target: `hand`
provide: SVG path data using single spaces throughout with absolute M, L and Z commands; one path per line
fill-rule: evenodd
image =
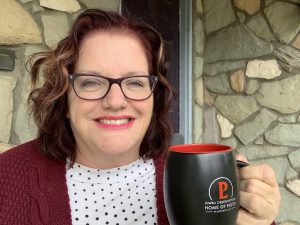
M 240 169 L 239 168 L 240 189 L 240 203 L 241 207 L 238 214 L 237 225 L 270 225 L 275 219 L 279 211 L 279 207 L 281 199 L 279 188 L 277 183 L 276 176 L 274 171 L 269 165 L 263 164 L 257 165 L 250 165 Z M 242 155 L 237 155 L 236 159 L 247 162 L 247 159 Z

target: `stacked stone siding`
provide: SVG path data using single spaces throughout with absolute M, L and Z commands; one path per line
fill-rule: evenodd
M 195 10 L 193 15 L 194 25 L 193 53 L 194 57 L 194 79 L 195 99 L 193 103 L 194 115 L 194 142 L 224 143 L 235 147 L 236 151 L 247 156 L 251 163 L 269 163 L 275 170 L 282 195 L 282 202 L 280 212 L 277 221 L 285 225 L 300 224 L 300 182 L 299 178 L 300 166 L 300 49 L 299 41 L 300 37 L 300 1 L 254 0 L 198 0 L 194 2 Z M 203 129 L 199 130 L 199 119 L 201 124 Z

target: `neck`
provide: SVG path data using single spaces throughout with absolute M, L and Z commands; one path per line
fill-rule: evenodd
M 76 154 L 75 162 L 84 166 L 97 169 L 109 169 L 113 168 L 120 167 L 130 164 L 140 158 L 138 154 L 128 154 L 128 152 L 124 154 L 108 155 L 103 154 L 99 155 L 89 155 L 85 153 L 85 154 L 80 151 L 77 151 L 77 156 Z

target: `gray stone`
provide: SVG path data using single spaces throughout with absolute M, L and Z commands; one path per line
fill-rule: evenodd
M 66 1 L 56 0 L 38 0 L 40 1 L 40 5 L 44 7 L 48 8 L 65 12 L 71 12 L 69 13 L 75 12 L 81 9 L 81 8 L 77 0 L 70 0 Z
M 268 5 L 275 1 L 276 0 L 265 0 L 265 5 Z
M 196 99 L 196 103 L 200 105 L 201 106 L 203 106 L 204 102 L 204 91 L 203 80 L 201 79 L 197 79 L 195 83 L 195 90 L 196 94 L 195 95 Z
M 296 116 L 294 115 L 290 115 L 292 116 L 282 116 L 278 118 L 278 121 L 282 123 L 296 123 Z
M 26 10 L 22 8 L 20 4 L 15 1 L 9 0 L 1 0 L 0 15 L 0 25 L 1 29 L 0 36 L 0 45 L 11 45 L 25 43 L 42 43 L 41 33 L 37 24 L 31 16 Z
M 195 104 L 193 105 L 194 127 L 193 125 L 194 134 L 194 139 L 195 143 L 200 143 L 204 140 L 202 140 L 203 130 L 203 109 Z
M 282 45 L 277 43 L 274 51 L 274 55 L 277 57 L 283 68 L 289 72 L 293 72 L 297 70 L 300 70 L 300 50 L 298 50 L 292 47 L 286 45 Z
M 250 77 L 255 78 L 272 79 L 278 76 L 280 76 L 281 72 L 281 71 L 278 64 L 276 60 L 258 60 L 257 59 L 249 61 L 247 65 L 246 76 Z
M 201 57 L 196 56 L 194 59 L 195 64 L 194 67 L 194 74 L 196 78 L 200 78 L 202 76 L 203 70 L 204 59 Z
M 300 0 L 291 0 L 292 2 L 296 2 L 294 3 L 300 4 Z
M 194 44 L 195 52 L 200 55 L 204 54 L 203 53 L 204 47 L 204 40 L 205 36 L 203 24 L 202 20 L 199 18 L 197 18 L 194 24 Z
M 260 137 L 256 139 L 254 143 L 257 145 L 263 145 L 264 144 L 264 140 L 263 137 Z
M 255 96 L 260 105 L 273 109 L 284 114 L 294 113 L 300 110 L 300 74 L 295 76 L 291 77 L 277 81 L 270 82 L 266 83 L 262 83 L 260 88 Z
M 34 1 L 32 4 L 32 11 L 33 13 L 45 11 L 45 9 L 43 7 L 42 8 L 38 2 Z
M 255 58 L 260 56 L 267 55 L 273 52 L 273 46 L 269 43 L 257 37 L 244 25 L 239 24 L 227 28 L 211 36 L 207 41 L 207 42 L 204 54 L 206 62 L 208 63 L 225 60 L 233 60 L 242 59 Z
M 269 143 L 277 145 L 300 147 L 300 138 L 299 140 L 300 132 L 300 124 L 278 124 L 278 125 L 269 131 L 265 133 L 265 138 Z
M 274 33 L 280 41 L 284 42 L 285 43 L 289 43 L 295 38 L 297 34 L 300 30 L 300 10 L 299 6 L 292 4 L 289 3 L 276 1 L 265 8 L 265 13 Z
M 203 92 L 204 96 L 204 104 L 207 106 L 213 106 L 214 104 L 214 97 L 215 97 L 213 93 L 211 93 L 206 89 L 204 87 L 204 94 Z
M 222 74 L 217 76 L 211 77 L 205 77 L 204 82 L 205 87 L 209 90 L 216 93 L 223 94 L 228 94 L 233 93 L 233 92 L 230 85 L 228 78 L 226 74 Z
M 20 2 L 24 4 L 30 2 L 32 2 L 32 0 L 19 0 Z
M 281 195 L 282 197 L 282 201 L 281 201 L 279 214 L 276 219 L 276 221 L 280 222 L 288 220 L 293 221 L 300 221 L 300 198 L 295 197 L 295 195 L 291 193 L 284 188 L 280 188 Z
M 203 12 L 203 7 L 202 0 L 196 0 L 196 11 L 200 14 L 204 13 Z
M 219 131 L 218 123 L 216 117 L 216 112 L 215 108 L 211 108 L 203 110 L 203 125 L 204 129 L 203 134 L 203 142 L 210 143 L 218 143 L 219 141 L 220 134 Z
M 289 180 L 293 179 L 298 178 L 298 173 L 291 167 L 289 167 L 286 174 L 286 179 Z
M 246 145 L 251 142 L 258 138 L 258 137 L 262 135 L 272 122 L 277 119 L 276 115 L 268 110 L 266 109 L 262 109 L 255 117 L 254 119 L 248 122 L 237 127 L 234 131 L 235 134 L 244 145 Z
M 246 19 L 246 17 L 244 13 L 237 11 L 237 15 L 240 23 L 245 23 Z
M 88 8 L 97 8 L 101 9 L 108 10 L 118 11 L 120 6 L 120 1 L 122 0 L 109 0 L 111 1 L 103 0 L 81 0 L 82 3 Z
M 221 113 L 224 116 L 228 119 L 235 124 L 236 124 L 244 120 L 254 113 L 259 110 L 259 108 L 254 98 L 250 96 L 228 96 L 220 95 L 216 97 L 215 105 Z
M 235 17 L 230 0 L 204 0 L 203 4 L 204 6 L 204 11 L 205 19 L 206 23 L 205 24 L 207 34 L 213 31 L 219 30 L 220 29 L 234 22 L 235 21 Z
M 232 134 L 233 127 L 234 127 L 232 123 L 220 114 L 217 114 L 217 120 L 219 124 L 221 132 L 221 137 L 223 138 L 227 138 L 231 136 Z
M 298 222 L 294 221 L 283 221 L 285 222 L 278 224 L 281 225 L 300 225 Z
M 14 137 L 14 142 L 18 141 L 20 144 L 33 139 L 36 138 L 37 134 L 37 128 L 33 120 L 33 118 L 30 118 L 28 114 L 27 101 L 28 96 L 31 90 L 30 75 L 26 70 L 22 80 L 20 80 L 19 96 L 18 101 L 15 118 L 14 129 L 14 135 L 12 136 L 16 135 L 16 137 Z M 27 45 L 25 49 L 24 54 L 22 57 L 26 60 L 33 54 L 37 52 L 45 51 L 47 49 L 45 48 L 40 46 L 32 45 Z M 23 62 L 23 69 L 25 66 L 25 62 Z M 42 79 L 39 81 L 42 82 Z
M 12 120 L 13 104 L 13 91 L 16 85 L 17 79 L 11 76 L 0 75 L 0 100 L 1 104 L 0 115 L 1 120 L 0 125 L 0 142 L 8 143 L 9 142 L 11 127 Z
M 286 184 L 286 187 L 296 195 L 299 197 L 300 197 L 300 180 L 296 179 L 296 180 L 287 181 L 289 182 Z
M 251 95 L 255 93 L 260 87 L 260 85 L 258 81 L 256 80 L 249 80 L 246 86 L 245 91 L 247 95 Z
M 30 77 L 29 73 L 26 71 L 24 71 L 26 61 L 30 55 L 38 51 L 47 50 L 39 45 L 26 45 L 25 51 L 19 51 L 17 56 L 16 67 L 14 72 L 14 76 L 18 78 L 18 82 L 16 87 L 14 91 L 14 106 L 15 104 L 13 115 L 12 128 L 10 142 L 14 144 L 19 144 L 32 139 L 36 137 L 36 135 L 29 136 L 30 134 L 35 133 L 35 126 L 33 125 L 28 128 L 28 124 L 33 124 L 32 119 L 28 121 L 28 109 L 26 105 L 27 98 L 30 90 L 31 90 Z
M 271 166 L 275 172 L 277 179 L 278 184 L 283 185 L 285 184 L 285 176 L 287 169 L 288 171 L 289 164 L 288 160 L 285 158 L 272 158 L 268 159 L 262 159 L 258 160 L 250 161 L 251 164 L 267 164 Z
M 291 164 L 294 169 L 300 169 L 300 150 L 297 150 L 293 152 L 288 155 L 289 161 L 290 159 Z
M 226 145 L 230 146 L 234 149 L 237 147 L 238 143 L 239 142 L 235 139 L 237 138 L 231 137 L 230 138 L 222 139 L 221 139 L 220 143 Z
M 204 66 L 204 72 L 206 75 L 213 76 L 230 71 L 236 70 L 239 69 L 246 67 L 246 62 L 242 60 L 236 60 L 238 61 L 222 62 L 213 63 L 209 64 L 205 63 Z
M 272 33 L 266 21 L 262 15 L 260 14 L 258 14 L 252 17 L 251 18 L 247 24 L 247 25 L 257 36 L 262 38 L 269 42 L 275 40 L 275 38 Z
M 237 149 L 238 153 L 245 155 L 249 160 L 251 160 L 267 158 L 279 156 L 285 156 L 291 152 L 293 150 L 291 150 L 287 147 L 282 146 L 264 145 L 250 145 L 252 146 L 247 146 L 241 147 Z
M 63 39 L 67 34 L 69 27 L 68 19 L 67 15 L 60 13 L 54 13 L 50 15 L 42 15 L 42 20 L 44 28 L 44 33 L 46 45 L 51 48 L 56 48 L 57 45 L 59 41 Z

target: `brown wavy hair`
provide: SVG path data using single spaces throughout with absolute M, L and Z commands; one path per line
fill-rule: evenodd
M 130 35 L 140 40 L 146 53 L 151 75 L 157 76 L 159 81 L 154 91 L 154 104 L 153 113 L 150 124 L 141 144 L 139 155 L 144 158 L 155 158 L 165 153 L 170 144 L 172 133 L 169 111 L 171 106 L 173 95 L 173 90 L 166 78 L 167 72 L 163 42 L 159 33 L 152 27 L 140 21 L 133 19 L 128 16 L 122 16 L 114 12 L 108 12 L 96 9 L 91 9 L 80 14 L 74 22 L 67 37 L 60 41 L 56 49 L 52 51 L 47 51 L 34 54 L 29 60 L 27 64 L 30 70 L 33 89 L 30 94 L 28 100 L 30 111 L 38 128 L 38 135 L 37 139 L 40 146 L 40 151 L 48 157 L 64 160 L 68 156 L 74 163 L 76 156 L 75 150 L 76 142 L 70 126 L 69 119 L 65 117 L 68 111 L 67 92 L 69 85 L 69 81 L 66 72 L 73 73 L 75 65 L 79 56 L 79 49 L 83 39 L 93 32 L 102 31 L 116 32 L 125 35 Z

